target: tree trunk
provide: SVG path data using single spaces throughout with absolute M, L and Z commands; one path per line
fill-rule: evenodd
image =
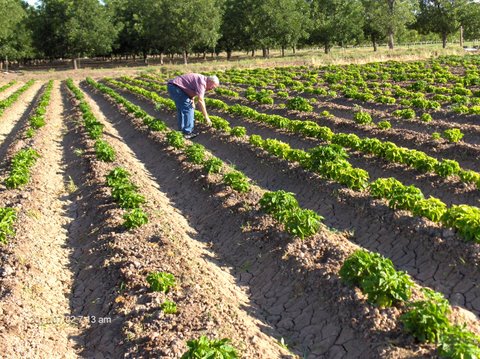
M 5 70 L 8 74 L 9 69 L 9 65 L 8 56 L 6 56 L 5 59 L 5 68 L 6 68 Z
M 390 23 L 388 30 L 388 46 L 390 50 L 394 50 L 394 29 Z M 394 19 L 395 7 L 395 0 L 387 0 L 388 9 L 389 11 L 389 15 L 390 19 Z
M 324 53 L 327 54 L 328 54 L 330 49 L 329 48 L 329 44 L 325 43 L 324 46 Z
M 463 49 L 464 43 L 464 37 L 463 35 L 464 31 L 463 26 L 460 26 L 460 47 L 462 47 Z
M 447 40 L 447 34 L 443 33 L 445 34 L 442 34 L 442 47 L 445 48 L 446 48 Z
M 262 47 L 262 57 L 265 58 L 267 57 L 267 49 L 264 47 Z
M 143 60 L 145 65 L 148 65 L 148 62 L 146 50 L 144 53 L 143 51 Z
M 74 70 L 77 70 L 78 68 L 78 63 L 77 59 L 78 60 L 77 58 L 73 58 L 73 66 Z
M 160 52 L 160 64 L 163 65 L 163 52 Z
M 377 50 L 377 45 L 375 36 L 372 33 L 371 38 L 372 43 L 374 50 L 375 53 Z
M 227 49 L 227 60 L 230 60 L 232 55 L 232 50 Z
M 297 53 L 296 52 L 296 48 L 294 45 L 292 48 L 293 54 Z
M 388 39 L 388 46 L 390 50 L 393 50 L 394 48 L 394 37 L 393 30 L 391 29 L 389 30 Z
M 184 65 L 187 65 L 188 64 L 188 60 L 187 51 L 185 50 L 184 49 L 183 54 Z
M 206 60 L 207 56 L 207 54 L 205 50 L 203 53 L 203 60 Z
M 281 57 L 284 57 L 285 55 L 285 48 L 282 44 L 281 49 Z
M 252 52 L 251 56 L 254 57 L 255 55 L 255 50 L 252 50 Z

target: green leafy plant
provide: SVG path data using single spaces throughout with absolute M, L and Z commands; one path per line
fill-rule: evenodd
M 401 185 L 403 186 L 397 187 L 389 197 L 389 207 L 393 208 L 410 210 L 414 209 L 418 201 L 424 199 L 423 194 L 420 189 L 412 185 L 408 186 Z
M 163 303 L 162 303 L 160 307 L 165 314 L 177 314 L 177 307 L 176 303 L 168 300 L 167 300 Z
M 187 341 L 188 351 L 182 355 L 181 359 L 234 359 L 239 358 L 235 348 L 230 344 L 230 340 L 226 338 L 219 340 L 209 339 L 205 336 L 202 336 L 198 339 Z
M 126 209 L 132 209 L 139 208 L 141 204 L 145 203 L 145 197 L 137 192 L 137 187 L 130 183 L 123 183 L 112 187 L 112 196 L 121 208 Z
M 464 326 L 454 325 L 449 328 L 448 331 L 441 336 L 438 348 L 438 353 L 441 357 L 455 359 L 475 359 L 480 358 L 480 337 L 469 331 Z
M 231 129 L 230 134 L 235 137 L 242 137 L 246 136 L 247 132 L 245 127 L 241 126 L 236 126 Z
M 340 183 L 345 185 L 349 188 L 355 190 L 362 190 L 368 187 L 369 183 L 369 176 L 368 172 L 362 169 L 358 168 L 352 168 L 347 165 L 340 173 L 338 179 Z
M 425 217 L 432 221 L 436 222 L 440 222 L 447 209 L 446 204 L 437 198 L 431 197 L 427 199 L 421 199 L 416 202 L 413 208 L 413 214 L 417 216 Z
M 210 158 L 203 163 L 203 169 L 208 173 L 219 173 L 222 167 L 223 162 L 220 159 L 216 158 Z
M 175 278 L 173 274 L 165 272 L 150 272 L 147 277 L 146 280 L 151 290 L 158 292 L 168 293 L 176 284 Z
M 107 162 L 113 162 L 115 159 L 116 154 L 114 150 L 106 141 L 102 140 L 97 140 L 95 143 L 94 147 L 96 155 L 97 158 L 102 161 Z
M 354 121 L 359 124 L 372 124 L 373 122 L 371 115 L 368 113 L 363 111 L 359 111 L 354 114 Z
M 295 97 L 293 98 L 288 100 L 286 104 L 286 106 L 288 109 L 300 111 L 309 112 L 313 111 L 313 107 L 308 101 L 308 100 L 302 97 Z
M 148 127 L 153 131 L 166 131 L 168 128 L 165 122 L 161 120 L 157 119 L 155 119 L 148 124 Z
M 30 168 L 34 165 L 36 161 L 40 156 L 38 152 L 31 148 L 27 148 L 21 150 L 16 153 L 12 159 L 11 166 L 11 170 L 9 176 L 5 180 L 5 184 L 7 188 L 12 189 L 18 188 L 23 185 L 27 184 L 30 179 Z
M 432 139 L 436 141 L 440 140 L 442 137 L 440 133 L 438 132 L 433 132 L 432 135 Z
M 286 215 L 284 222 L 287 232 L 296 236 L 303 239 L 317 233 L 319 228 L 320 228 L 321 222 L 324 218 L 311 210 L 305 209 L 300 209 L 296 210 L 290 210 Z
M 226 173 L 223 177 L 223 182 L 227 185 L 231 187 L 233 189 L 239 192 L 248 192 L 250 188 L 250 183 L 249 185 L 248 179 L 242 172 L 236 171 L 231 171 L 233 172 Z
M 450 312 L 450 307 L 448 302 L 443 296 L 443 295 L 430 289 L 424 288 L 423 292 L 426 298 L 427 299 L 414 302 L 409 305 L 410 310 L 401 316 L 400 319 L 404 326 L 405 331 L 411 334 L 421 342 L 430 342 L 434 343 L 439 341 L 442 335 L 448 332 L 450 324 L 449 323 L 448 316 Z
M 395 110 L 393 113 L 394 116 L 400 117 L 404 119 L 412 119 L 416 117 L 415 111 L 412 109 L 405 109 L 401 110 Z
M 391 306 L 396 303 L 408 300 L 411 295 L 411 290 L 413 283 L 409 276 L 404 272 L 400 271 L 396 271 L 390 259 L 384 257 L 377 253 L 373 253 L 363 250 L 357 250 L 345 261 L 341 268 L 339 273 L 342 279 L 349 284 L 359 286 L 363 293 L 367 295 L 368 301 L 382 307 L 387 306 Z
M 448 129 L 443 132 L 442 137 L 448 141 L 454 143 L 458 142 L 462 139 L 464 135 L 461 131 L 460 129 L 455 128 L 453 129 Z
M 469 241 L 473 241 L 480 244 L 480 208 L 467 205 L 452 205 L 444 214 L 442 218 L 442 223 L 445 225 L 456 229 L 463 238 Z
M 182 133 L 178 131 L 172 131 L 167 133 L 166 137 L 169 144 L 176 149 L 180 149 L 184 147 L 185 145 L 185 141 L 184 137 Z
M 148 223 L 148 215 L 140 208 L 134 208 L 123 215 L 124 222 L 123 224 L 125 228 L 130 229 L 136 228 Z
M 332 145 L 319 146 L 312 148 L 308 150 L 309 158 L 309 163 L 308 167 L 314 171 L 323 172 L 324 165 L 328 162 L 336 162 L 347 159 L 349 156 L 348 154 L 342 146 L 335 144 L 330 144 Z
M 458 173 L 458 174 L 460 178 L 463 182 L 471 183 L 475 183 L 480 184 L 480 173 L 472 170 L 460 170 Z
M 385 129 L 383 130 L 390 129 L 392 127 L 391 123 L 388 121 L 381 121 L 377 123 L 377 126 L 381 129 Z
M 453 160 L 444 159 L 443 161 L 437 163 L 434 168 L 435 172 L 439 175 L 443 177 L 446 177 L 454 175 L 459 173 L 461 168 L 460 167 L 459 163 L 457 161 Z
M 281 222 L 286 218 L 289 211 L 299 208 L 298 202 L 295 197 L 293 193 L 288 192 L 281 190 L 273 192 L 266 192 L 262 197 L 259 202 L 261 209 L 267 213 L 272 215 L 275 219 Z
M 106 177 L 106 182 L 109 187 L 113 187 L 117 183 L 128 182 L 130 175 L 127 170 L 121 167 L 117 167 L 112 170 L 109 173 Z
M 132 209 L 139 208 L 141 204 L 145 203 L 145 198 L 141 194 L 137 192 L 138 188 L 134 184 L 130 182 L 129 178 L 129 174 L 124 168 L 117 167 L 111 171 L 106 177 L 107 184 L 111 189 L 113 199 L 118 203 L 121 208 L 126 209 Z
M 189 161 L 195 164 L 202 164 L 204 160 L 206 155 L 205 152 L 205 148 L 203 145 L 195 143 L 189 146 L 185 149 L 185 153 Z
M 401 182 L 391 176 L 390 178 L 380 178 L 370 183 L 369 188 L 372 197 L 377 198 L 391 198 L 395 192 L 403 186 Z
M 34 134 L 35 134 L 35 130 L 32 128 L 30 128 L 26 131 L 25 136 L 28 138 L 33 138 Z
M 15 234 L 14 228 L 14 224 L 16 220 L 17 216 L 16 211 L 12 208 L 7 207 L 5 208 L 0 208 L 0 244 L 7 244 L 7 239 Z
M 258 147 L 262 147 L 263 143 L 263 140 L 261 136 L 259 135 L 251 135 L 249 138 L 249 143 L 253 145 L 254 146 Z
M 432 121 L 433 120 L 432 116 L 428 113 L 423 113 L 420 118 L 420 120 L 426 123 L 428 123 Z

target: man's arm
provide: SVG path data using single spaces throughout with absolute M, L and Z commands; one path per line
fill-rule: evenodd
M 206 106 L 203 98 L 198 97 L 198 104 L 203 115 L 205 119 L 207 124 L 210 125 L 212 124 L 206 109 Z

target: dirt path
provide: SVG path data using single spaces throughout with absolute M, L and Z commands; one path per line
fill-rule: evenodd
M 9 260 L 13 273 L 1 284 L 7 286 L 9 293 L 0 304 L 2 312 L 9 315 L 1 321 L 1 347 L 2 356 L 13 358 L 25 357 L 34 358 L 76 358 L 77 354 L 71 338 L 79 333 L 73 322 L 69 320 L 71 314 L 68 297 L 72 280 L 72 273 L 69 266 L 71 251 L 68 246 L 68 224 L 72 219 L 66 208 L 71 205 L 64 185 L 65 169 L 62 163 L 62 132 L 64 131 L 62 117 L 63 111 L 58 82 L 52 92 L 51 102 L 48 108 L 47 124 L 35 138 L 34 147 L 42 155 L 33 169 L 34 173 L 31 182 L 26 189 L 17 191 L 23 198 L 20 209 L 16 236 L 13 243 L 13 252 Z

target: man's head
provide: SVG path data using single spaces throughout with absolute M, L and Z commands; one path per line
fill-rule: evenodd
M 207 76 L 207 90 L 211 90 L 219 86 L 219 80 L 217 76 L 215 75 L 211 75 L 213 76 Z

